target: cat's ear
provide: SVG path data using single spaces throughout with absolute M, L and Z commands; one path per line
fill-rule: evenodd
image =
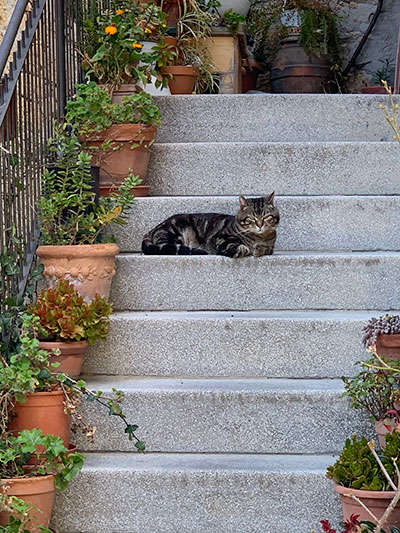
M 275 192 L 273 192 L 268 196 L 267 200 L 267 204 L 268 202 L 269 204 L 274 205 L 274 200 Z
M 240 209 L 244 209 L 246 207 L 251 205 L 251 202 L 246 198 L 242 195 L 239 196 L 239 201 Z

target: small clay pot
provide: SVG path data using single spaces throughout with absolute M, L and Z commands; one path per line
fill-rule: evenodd
M 97 293 L 108 298 L 110 294 L 111 282 L 116 272 L 115 263 L 115 257 L 119 252 L 119 247 L 114 243 L 108 243 L 106 244 L 82 245 L 66 245 L 54 246 L 46 245 L 38 247 L 36 253 L 45 267 L 43 274 L 46 285 L 53 288 L 57 285 L 58 281 L 62 279 L 66 279 L 75 286 L 78 291 L 87 301 L 91 301 Z
M 66 342 L 52 342 L 42 341 L 38 344 L 40 349 L 46 350 L 52 354 L 49 358 L 51 363 L 60 363 L 60 366 L 54 369 L 54 373 L 62 372 L 69 375 L 76 380 L 80 376 L 85 356 L 89 348 L 89 344 L 87 340 L 82 341 Z M 61 355 L 54 355 L 54 350 L 59 350 Z
M 190 65 L 186 65 L 184 66 L 170 66 L 164 67 L 164 72 L 173 76 L 173 77 L 169 79 L 169 87 L 172 94 L 191 94 L 194 88 L 196 80 L 199 74 L 199 69 Z
M 351 514 L 360 515 L 359 520 L 370 521 L 371 517 L 354 499 L 348 496 L 344 496 L 347 494 L 352 494 L 358 498 L 365 504 L 378 519 L 381 518 L 396 493 L 393 491 L 373 491 L 350 489 L 337 484 L 335 484 L 334 487 L 335 491 L 339 494 L 342 502 L 344 519 L 349 521 Z M 400 501 L 394 509 L 386 525 L 388 527 L 393 526 L 400 527 Z
M 6 492 L 10 496 L 14 496 L 34 505 L 38 509 L 32 509 L 29 513 L 31 519 L 28 525 L 28 530 L 32 533 L 39 533 L 38 525 L 42 525 L 48 528 L 54 504 L 55 494 L 55 490 L 54 475 L 47 475 L 45 476 L 37 476 L 22 478 L 1 479 L 1 490 Z M 10 513 L 4 512 L 0 512 L 0 525 L 6 525 L 9 521 Z
M 400 359 L 400 334 L 379 334 L 375 345 L 376 351 L 379 356 L 383 356 L 395 360 Z
M 94 132 L 81 138 L 88 146 L 96 149 L 91 163 L 100 167 L 100 195 L 105 186 L 119 186 L 129 174 L 131 170 L 143 180 L 147 177 L 150 154 L 150 148 L 156 138 L 157 130 L 157 126 L 150 126 L 143 124 L 115 124 L 100 132 Z M 102 145 L 107 142 L 113 143 L 108 150 L 102 152 Z M 137 146 L 132 149 L 133 144 Z
M 68 447 L 70 443 L 70 416 L 64 413 L 64 392 L 59 390 L 48 392 L 38 392 L 27 395 L 27 401 L 24 403 L 17 403 L 13 410 L 14 417 L 9 428 L 14 434 L 18 434 L 25 429 L 31 430 L 37 428 L 42 430 L 43 434 L 52 434 L 58 436 L 63 440 L 65 447 Z
M 374 86 L 366 87 L 361 89 L 362 94 L 388 94 L 384 86 L 378 85 L 380 86 Z M 392 91 L 392 93 L 394 89 L 393 85 L 391 88 Z

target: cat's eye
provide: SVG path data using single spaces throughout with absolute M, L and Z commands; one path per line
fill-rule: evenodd
M 267 215 L 269 216 L 263 217 L 263 220 L 268 222 L 272 222 L 276 219 L 271 215 Z
M 252 219 L 250 217 L 246 217 L 242 222 L 244 225 L 248 225 L 250 224 Z

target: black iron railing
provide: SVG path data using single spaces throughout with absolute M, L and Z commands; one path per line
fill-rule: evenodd
M 16 6 L 0 48 L 0 313 L 3 309 L 7 295 L 23 292 L 38 240 L 37 208 L 40 195 L 40 179 L 46 164 L 46 151 L 47 141 L 54 133 L 54 122 L 63 116 L 66 99 L 72 96 L 75 84 L 83 79 L 80 63 L 79 49 L 84 38 L 83 28 L 86 18 L 108 8 L 111 0 L 18 0 Z M 15 267 L 10 268 L 10 258 Z M 7 267 L 5 257 L 9 258 Z

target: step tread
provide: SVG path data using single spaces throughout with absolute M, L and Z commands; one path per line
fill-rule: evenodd
M 307 455 L 295 454 L 291 455 L 255 454 L 226 454 L 220 453 L 216 454 L 170 453 L 107 453 L 87 452 L 83 472 L 89 472 L 112 471 L 129 472 L 148 471 L 152 472 L 159 471 L 174 471 L 183 473 L 198 472 L 242 472 L 246 471 L 272 473 L 325 473 L 327 467 L 333 463 L 335 459 L 332 455 Z
M 325 320 L 332 321 L 347 321 L 351 319 L 368 320 L 373 316 L 377 317 L 381 315 L 386 314 L 387 310 L 268 310 L 246 311 L 234 311 L 115 311 L 111 316 L 111 320 L 118 320 L 122 319 L 129 320 L 196 320 L 267 320 L 276 321 L 274 320 L 319 321 Z M 391 311 L 391 314 L 400 314 L 400 310 L 395 311 Z
M 338 397 L 344 389 L 342 380 L 336 378 L 308 379 L 244 378 L 183 378 L 127 376 L 83 376 L 89 388 L 100 389 L 104 391 L 112 391 L 113 387 L 126 392 L 160 394 L 184 394 L 188 393 L 201 394 L 254 394 L 273 395 L 278 394 L 296 395 L 300 392 L 307 395 L 319 394 L 328 394 Z

